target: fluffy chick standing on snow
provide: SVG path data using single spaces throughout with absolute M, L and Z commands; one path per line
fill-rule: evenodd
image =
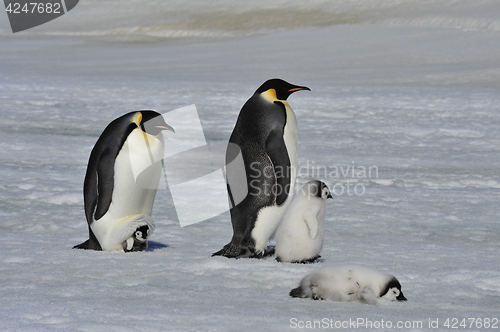
M 285 214 L 275 234 L 276 242 L 275 253 L 278 261 L 283 262 L 301 263 L 312 262 L 319 258 L 319 254 L 322 248 L 324 236 L 324 216 L 326 205 L 326 199 L 333 198 L 327 186 L 322 182 L 317 180 L 313 180 L 304 185 L 293 200 Z

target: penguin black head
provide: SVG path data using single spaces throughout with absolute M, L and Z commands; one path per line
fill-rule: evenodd
M 281 79 L 275 78 L 276 79 L 271 79 L 262 84 L 256 91 L 255 94 L 260 94 L 267 91 L 272 89 L 275 90 L 275 93 L 278 100 L 286 100 L 294 92 L 302 90 L 306 90 L 310 91 L 309 87 L 294 85 L 289 83 Z
M 133 236 L 136 241 L 142 242 L 146 241 L 148 236 L 149 230 L 149 226 L 148 228 L 147 224 L 136 229 Z
M 173 132 L 175 132 L 173 128 L 166 123 L 162 115 L 154 111 L 150 110 L 142 110 L 140 112 L 141 116 L 137 119 L 136 124 L 140 127 L 142 131 L 150 135 L 156 136 L 163 130 L 170 130 Z
M 382 290 L 379 297 L 383 297 L 389 300 L 407 301 L 407 299 L 403 294 L 401 290 L 401 285 L 399 281 L 394 277 L 392 277 L 387 284 Z
M 324 199 L 329 199 L 327 198 L 333 199 L 333 198 L 330 191 L 328 187 L 325 183 L 321 182 L 321 191 L 318 196 Z
M 333 198 L 328 187 L 324 182 L 318 180 L 314 180 L 307 183 L 302 187 L 301 191 L 303 191 L 303 194 L 307 195 L 309 197 L 316 197 L 324 199 Z

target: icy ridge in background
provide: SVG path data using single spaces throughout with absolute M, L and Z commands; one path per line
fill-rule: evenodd
M 427 0 L 356 0 L 326 1 L 322 0 L 308 1 L 306 5 L 295 1 L 255 1 L 250 4 L 230 1 L 220 1 L 210 2 L 160 1 L 88 0 L 82 2 L 68 15 L 50 23 L 25 32 L 25 36 L 35 35 L 40 36 L 85 36 L 103 38 L 110 40 L 131 41 L 147 37 L 153 40 L 186 38 L 191 39 L 224 38 L 276 31 L 347 24 L 384 24 L 429 27 L 455 28 L 496 32 L 500 31 L 500 19 L 497 14 L 500 10 L 500 2 L 493 0 L 464 0 L 460 1 L 448 0 L 437 1 Z M 8 36 L 12 33 L 4 23 L 0 28 L 0 36 Z

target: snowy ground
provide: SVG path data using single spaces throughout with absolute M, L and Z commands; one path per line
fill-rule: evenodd
M 85 0 L 61 18 L 37 28 L 13 35 L 6 16 L 0 18 L 0 330 L 11 331 L 215 331 L 276 331 L 297 330 L 298 322 L 366 320 L 380 324 L 381 320 L 429 328 L 429 319 L 445 330 L 446 318 L 469 319 L 500 319 L 499 219 L 500 179 L 500 7 L 497 1 L 360 1 L 312 2 L 308 8 L 285 1 L 239 6 L 228 0 L 186 8 L 185 2 L 101 1 Z M 272 76 L 310 87 L 312 91 L 296 93 L 288 100 L 296 112 L 299 128 L 299 185 L 313 178 L 322 178 L 336 193 L 327 206 L 325 244 L 318 264 L 298 265 L 277 263 L 274 259 L 259 260 L 214 258 L 209 257 L 231 239 L 229 212 L 189 227 L 180 227 L 169 190 L 159 190 L 153 213 L 157 226 L 148 252 L 126 254 L 72 250 L 72 246 L 85 240 L 88 234 L 83 209 L 82 185 L 89 154 L 102 129 L 113 119 L 129 111 L 150 108 L 165 112 L 196 103 L 208 144 L 225 144 L 241 107 L 261 83 Z M 397 276 L 409 301 L 380 306 L 291 299 L 288 294 L 305 274 L 328 264 L 359 263 Z M 475 321 L 467 320 L 467 330 L 487 330 Z M 370 168 L 379 172 L 361 176 L 357 171 Z M 211 195 L 211 187 L 200 187 L 198 191 Z

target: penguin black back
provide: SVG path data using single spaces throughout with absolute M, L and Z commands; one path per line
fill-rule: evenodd
M 244 243 L 245 246 L 252 246 L 250 235 L 255 223 L 255 216 L 247 211 L 255 211 L 274 204 L 281 205 L 287 198 L 285 191 L 276 197 L 272 194 L 271 189 L 276 187 L 276 183 L 283 188 L 289 183 L 289 178 L 283 177 L 276 179 L 275 175 L 269 171 L 277 166 L 283 171 L 290 169 L 290 162 L 283 138 L 284 128 L 286 121 L 286 111 L 284 106 L 280 103 L 269 105 L 255 94 L 243 107 L 229 141 L 238 147 L 245 147 L 240 150 L 244 161 L 253 160 L 252 165 L 245 162 L 246 180 L 247 187 L 239 188 L 232 185 L 232 181 L 228 177 L 228 190 L 232 206 L 230 211 L 232 220 L 239 220 L 238 224 L 233 222 L 234 241 Z M 248 191 L 248 194 L 242 202 L 236 202 L 234 198 L 235 190 Z M 229 148 L 226 157 L 227 173 L 231 174 L 230 163 L 235 158 Z M 265 151 L 274 151 L 270 154 Z M 267 172 L 260 170 L 268 170 Z
M 266 184 L 264 177 L 270 179 L 277 188 L 290 188 L 290 161 L 284 139 L 284 131 L 287 120 L 286 108 L 283 103 L 293 92 L 301 90 L 310 90 L 309 88 L 291 84 L 283 80 L 275 78 L 267 81 L 261 85 L 244 105 L 241 110 L 229 142 L 238 147 L 246 147 L 242 150 L 243 160 L 253 160 L 252 164 L 246 166 L 247 179 L 248 189 L 257 190 L 250 182 Z M 280 190 L 276 198 L 276 204 L 281 206 L 288 196 L 287 190 Z M 226 165 L 230 164 L 237 154 L 233 149 L 228 149 L 226 156 Z M 259 170 L 273 167 L 279 176 L 275 179 Z M 260 96 L 268 91 L 273 95 L 275 100 L 271 103 Z M 265 202 L 258 199 L 265 206 L 273 204 L 274 195 L 269 195 Z M 265 154 L 267 154 L 272 163 L 266 158 Z M 258 169 L 251 166 L 258 165 Z
M 89 229 L 89 240 L 73 248 L 103 250 L 92 231 L 90 226 L 94 220 L 99 220 L 108 210 L 111 203 L 114 186 L 115 160 L 131 132 L 135 129 L 139 127 L 145 132 L 157 136 L 162 129 L 174 130 L 165 123 L 161 114 L 151 110 L 145 110 L 138 112 L 130 112 L 112 121 L 104 130 L 100 136 L 91 152 L 84 182 L 84 197 L 85 213 Z
M 136 112 L 131 112 L 120 117 L 109 123 L 100 136 L 91 152 L 84 182 L 84 203 L 85 213 L 89 229 L 89 240 L 74 247 L 75 248 L 83 249 L 102 250 L 101 246 L 92 231 L 90 226 L 94 219 L 100 219 L 106 212 L 111 204 L 111 200 L 114 184 L 114 162 L 117 156 L 128 136 L 138 125 L 133 121 Z
M 255 240 L 251 235 L 256 223 L 258 212 L 264 208 L 272 206 L 280 207 L 286 202 L 293 184 L 291 182 L 295 175 L 289 154 L 292 149 L 295 156 L 293 162 L 296 163 L 296 139 L 297 135 L 295 115 L 286 100 L 293 92 L 301 90 L 311 90 L 308 88 L 291 84 L 280 79 L 271 79 L 262 84 L 242 107 L 230 138 L 226 155 L 226 175 L 228 186 L 228 193 L 232 208 L 230 210 L 233 229 L 233 237 L 230 243 L 221 250 L 212 255 L 222 255 L 228 257 L 248 256 L 253 257 L 260 257 L 263 249 L 257 249 L 261 253 L 254 254 Z M 232 162 L 240 153 L 242 157 L 246 175 L 246 182 L 239 181 L 241 165 Z M 286 146 L 285 135 L 290 138 L 291 146 Z M 286 135 L 286 127 L 292 127 Z M 290 111 L 291 121 L 286 113 Z M 234 199 L 243 196 L 243 200 Z M 270 225 L 275 224 L 274 219 Z
M 128 136 L 138 125 L 132 120 L 137 112 L 131 112 L 112 121 L 105 129 L 96 143 L 91 153 L 84 182 L 84 197 L 86 218 L 90 225 L 94 219 L 98 220 L 106 213 L 111 203 L 112 193 L 114 185 L 114 164 L 116 157 L 123 146 Z

